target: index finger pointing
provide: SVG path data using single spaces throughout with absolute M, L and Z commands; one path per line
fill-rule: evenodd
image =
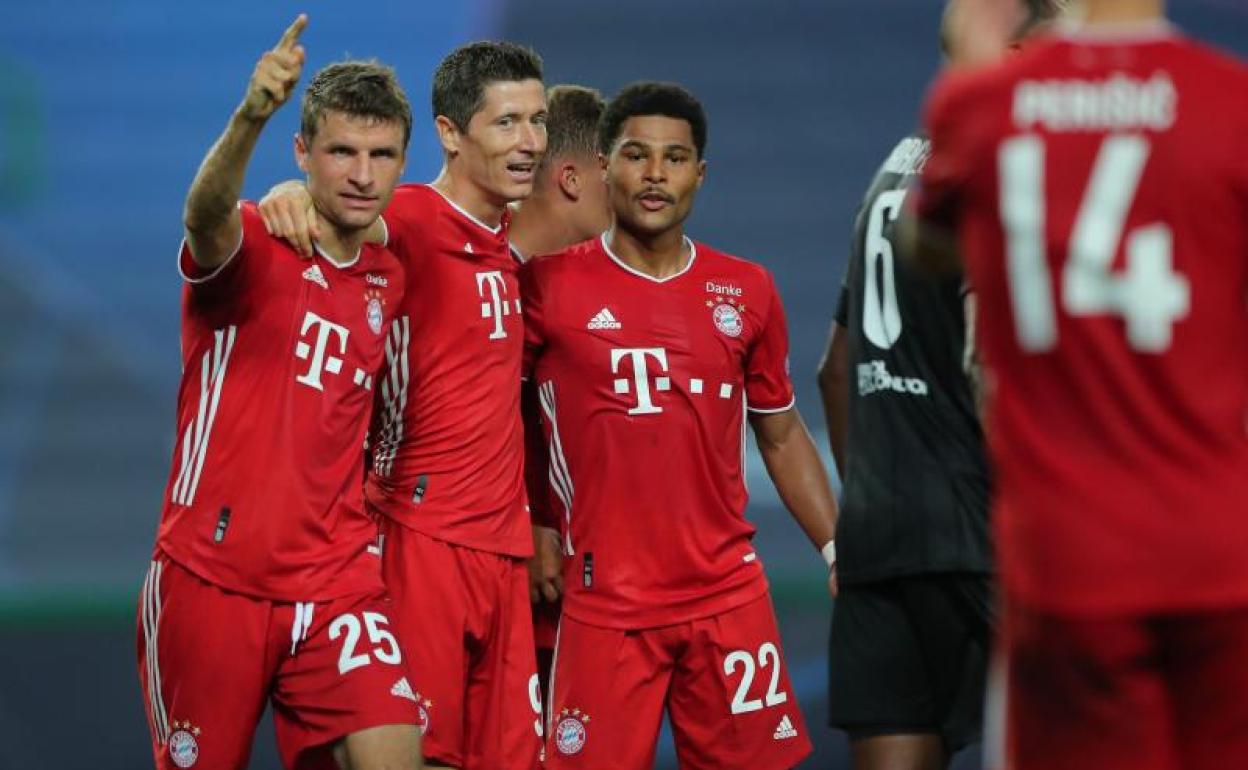
M 291 50 L 295 47 L 302 32 L 307 25 L 308 19 L 306 14 L 300 14 L 285 31 L 275 47 L 275 50 Z

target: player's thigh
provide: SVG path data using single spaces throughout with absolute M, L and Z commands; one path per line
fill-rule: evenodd
M 138 626 L 138 656 L 140 679 L 152 737 L 156 766 L 162 770 L 191 767 L 209 770 L 241 768 L 245 764 L 265 702 L 271 674 L 266 665 L 266 635 L 270 604 L 224 591 L 205 582 L 161 555 L 152 561 L 140 596 Z
M 1005 697 L 1007 765 L 1014 770 L 1168 770 L 1178 768 L 1171 708 L 1162 669 L 1161 644 L 1148 620 L 1134 617 L 1066 618 L 1033 611 L 1013 604 L 1005 615 L 1005 658 L 1008 672 Z
M 606 629 L 581 623 L 565 615 L 560 624 L 555 655 L 551 703 L 546 742 L 546 767 L 553 770 L 649 770 L 653 767 L 665 696 L 670 682 L 672 662 L 665 645 L 663 630 L 629 631 Z
M 793 767 L 812 751 L 808 733 L 788 672 L 770 599 L 766 594 L 744 605 L 712 617 L 694 621 L 688 647 L 678 659 L 669 695 L 669 708 L 680 766 L 692 770 L 710 770 L 720 768 L 785 769 Z
M 852 741 L 881 735 L 941 733 L 925 656 L 909 614 L 903 590 L 897 580 L 877 583 L 843 586 L 834 604 L 829 649 L 829 721 L 832 726 L 846 730 Z
M 482 637 L 470 663 L 464 717 L 468 726 L 465 738 L 463 770 L 493 770 L 497 768 L 529 769 L 540 755 L 543 735 L 541 692 L 536 667 L 532 621 L 532 608 L 528 591 L 528 571 L 524 561 L 493 555 L 482 555 L 483 559 L 494 561 L 497 603 L 493 610 L 491 631 Z
M 382 593 L 349 596 L 323 603 L 278 606 L 273 625 L 290 644 L 283 652 L 273 693 L 275 726 L 279 751 L 287 768 L 333 768 L 333 746 L 349 735 L 384 725 L 408 725 L 408 739 L 417 733 L 418 708 L 404 663 L 403 652 L 390 620 L 392 605 Z M 377 750 L 390 754 L 396 753 L 395 745 L 382 745 Z M 403 739 L 403 731 L 386 733 L 396 741 Z
M 947 751 L 952 754 L 982 737 L 983 711 L 990 645 L 992 591 L 988 575 L 965 573 L 913 577 L 901 582 L 906 597 L 907 611 L 925 664 L 934 717 Z
M 483 579 L 464 557 L 464 550 L 383 519 L 383 577 L 393 605 L 392 619 L 403 650 L 409 680 L 418 702 L 424 754 L 428 761 L 460 768 L 464 760 L 464 715 L 469 661 L 467 646 L 471 616 L 479 613 L 473 587 Z
M 1248 767 L 1248 606 L 1232 609 L 1183 615 L 1162 621 L 1167 647 L 1165 671 L 1177 721 L 1178 743 L 1186 768 L 1225 767 Z

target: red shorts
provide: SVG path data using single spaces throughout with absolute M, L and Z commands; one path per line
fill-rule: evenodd
M 285 603 L 252 598 L 223 590 L 157 553 L 145 578 L 139 607 L 138 664 L 157 768 L 209 770 L 245 767 L 256 728 L 269 697 L 273 699 L 277 741 L 283 764 L 289 768 L 336 768 L 330 749 L 338 739 L 373 726 L 417 723 L 417 711 L 398 645 L 387 623 L 392 607 L 383 593 L 351 596 L 318 603 Z
M 427 536 L 382 517 L 384 580 L 395 601 L 394 620 L 405 645 L 406 661 L 420 703 L 425 761 L 470 770 L 529 769 L 541 750 L 541 700 L 535 660 L 526 560 L 456 546 Z
M 556 656 L 546 761 L 548 769 L 579 768 L 590 770 L 639 770 L 652 768 L 663 709 L 668 708 L 673 729 L 679 766 L 688 770 L 717 770 L 748 767 L 754 770 L 789 770 L 812 751 L 807 730 L 781 654 L 779 636 L 769 597 L 765 595 L 715 616 L 666 627 L 634 631 L 589 626 L 565 615 L 561 623 Z
M 989 694 L 989 727 L 995 719 L 1005 725 L 1004 747 L 989 745 L 991 770 L 1007 767 L 1017 770 L 1177 770 L 1181 768 L 1248 768 L 1248 608 L 1136 617 L 1088 618 L 1057 617 L 1010 605 L 1005 618 L 1004 691 Z

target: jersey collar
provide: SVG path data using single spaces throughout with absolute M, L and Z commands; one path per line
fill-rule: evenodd
M 687 236 L 682 236 L 684 243 L 690 248 L 690 256 L 685 267 L 673 275 L 662 278 L 657 278 L 634 268 L 630 266 L 613 253 L 608 244 L 607 237 L 609 230 L 600 235 L 600 243 L 607 256 L 621 268 L 634 275 L 655 283 L 665 283 L 684 275 L 692 269 L 697 256 L 696 244 Z

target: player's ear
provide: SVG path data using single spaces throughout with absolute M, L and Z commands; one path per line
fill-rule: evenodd
M 582 181 L 578 169 L 574 163 L 566 162 L 560 164 L 556 172 L 558 186 L 565 197 L 574 202 L 580 199 L 582 191 Z
M 301 171 L 307 174 L 307 161 L 309 153 L 309 149 L 301 132 L 296 132 L 294 136 L 294 150 L 297 164 Z
M 459 154 L 462 135 L 458 126 L 448 116 L 438 115 L 435 120 L 435 125 L 442 148 L 449 157 Z
M 707 168 L 707 162 L 704 160 L 698 160 L 698 173 L 696 187 L 700 188 L 705 180 Z

